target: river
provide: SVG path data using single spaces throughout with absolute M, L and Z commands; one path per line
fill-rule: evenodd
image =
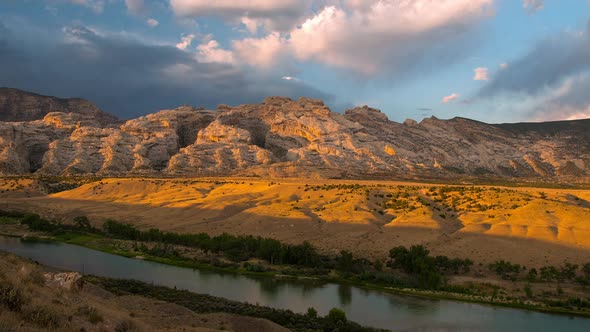
M 0 249 L 37 261 L 44 265 L 60 269 L 115 278 L 134 279 L 158 285 L 178 288 L 225 298 L 232 300 L 303 312 L 312 306 L 321 314 L 326 314 L 333 306 L 345 310 L 348 318 L 364 325 L 400 331 L 543 331 L 590 331 L 590 319 L 543 313 L 446 300 L 438 300 L 396 295 L 345 285 L 295 280 L 282 280 L 190 269 L 113 255 L 78 246 L 58 243 L 34 242 L 24 242 L 19 239 L 0 236 Z

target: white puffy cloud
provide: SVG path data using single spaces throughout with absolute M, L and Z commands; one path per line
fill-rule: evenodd
M 544 0 L 523 0 L 523 8 L 527 9 L 529 12 L 533 13 L 540 10 L 544 9 Z
M 241 61 L 249 65 L 264 68 L 268 68 L 277 63 L 281 56 L 282 52 L 286 51 L 288 41 L 277 32 L 273 32 L 262 38 L 246 38 L 241 40 L 237 40 L 232 43 L 232 46 L 235 52 Z
M 192 41 L 197 37 L 193 34 L 189 34 L 187 35 L 183 35 L 180 42 L 176 44 L 176 48 L 183 50 L 186 50 L 192 43 Z
M 391 72 L 402 71 L 430 57 L 438 58 L 442 61 L 455 61 L 465 49 L 453 44 L 458 42 L 484 18 L 492 12 L 493 0 L 443 0 L 439 1 L 419 0 L 406 1 L 398 0 L 375 0 L 371 1 L 347 1 L 344 6 L 327 6 L 290 33 L 289 43 L 296 58 L 303 61 L 309 60 L 346 68 L 370 75 L 376 74 L 385 70 Z
M 441 102 L 444 103 L 448 103 L 453 101 L 459 98 L 460 96 L 460 95 L 456 93 L 452 93 L 451 95 L 445 96 L 442 98 Z
M 473 80 L 480 81 L 486 81 L 489 79 L 488 68 L 484 67 L 479 67 L 474 69 L 474 75 Z
M 180 17 L 219 16 L 247 29 L 253 37 L 233 40 L 230 48 L 236 62 L 268 69 L 277 64 L 299 62 L 314 62 L 342 68 L 368 76 L 401 74 L 426 68 L 439 68 L 446 64 L 458 61 L 472 49 L 471 44 L 477 42 L 478 38 L 470 38 L 481 21 L 492 14 L 494 0 L 366 0 L 318 1 L 310 7 L 311 1 L 289 0 L 251 0 L 247 1 L 227 0 L 210 1 L 198 0 L 170 0 L 171 8 Z M 264 27 L 265 35 L 258 37 L 259 27 Z M 281 21 L 290 22 L 281 26 Z
M 232 41 L 232 49 L 241 62 L 260 67 L 268 67 L 281 61 L 311 61 L 342 68 L 369 76 L 396 74 L 431 66 L 440 67 L 433 64 L 450 63 L 459 60 L 470 48 L 464 45 L 470 32 L 476 29 L 479 22 L 491 13 L 494 0 L 373 0 L 369 1 L 349 0 L 340 2 L 331 1 L 335 5 L 320 7 L 316 13 L 312 13 L 296 27 L 288 31 L 273 31 L 260 38 L 248 38 Z M 236 1 L 218 1 L 213 5 L 198 1 L 175 0 L 177 10 L 182 9 L 186 12 L 199 11 L 203 15 L 213 10 L 231 12 L 228 4 Z M 261 5 L 256 11 L 278 11 L 292 2 L 288 1 L 279 5 L 275 1 L 246 1 L 232 10 L 243 15 L 248 6 Z M 251 33 L 255 33 L 260 25 L 267 26 L 264 18 L 254 19 L 249 11 L 247 16 L 240 16 L 240 21 Z
M 149 18 L 146 22 L 150 27 L 155 27 L 159 25 L 159 21 L 153 18 Z
M 204 43 L 197 46 L 197 58 L 200 62 L 209 63 L 226 63 L 230 64 L 234 63 L 234 57 L 232 51 L 222 49 L 219 44 L 216 40 L 209 40 Z
M 250 18 L 245 16 L 241 18 L 241 22 L 251 34 L 256 34 L 257 30 L 258 30 L 259 20 Z

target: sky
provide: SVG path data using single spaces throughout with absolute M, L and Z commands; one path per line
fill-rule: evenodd
M 87 98 L 106 111 L 125 119 L 186 105 L 214 108 L 220 104 L 260 103 L 266 96 L 310 97 L 323 99 L 333 111 L 342 112 L 348 108 L 365 105 L 379 109 L 395 122 L 434 116 L 441 118 L 465 117 L 491 123 L 562 120 L 590 118 L 590 0 L 0 0 L 0 86 L 18 88 L 46 95 Z

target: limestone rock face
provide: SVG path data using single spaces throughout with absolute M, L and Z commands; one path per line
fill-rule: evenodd
M 81 290 L 84 285 L 84 281 L 81 274 L 76 272 L 70 272 L 54 273 L 48 272 L 44 274 L 44 276 L 46 281 L 49 285 L 53 285 L 64 288 L 70 290 Z
M 443 120 L 432 117 L 421 121 L 407 120 L 402 124 L 390 120 L 381 111 L 365 106 L 351 109 L 342 114 L 333 112 L 320 100 L 302 98 L 295 100 L 279 97 L 268 97 L 260 104 L 232 106 L 220 105 L 216 111 L 184 107 L 162 111 L 120 123 L 104 121 L 104 117 L 86 112 L 48 112 L 42 118 L 30 121 L 0 122 L 0 175 L 36 173 L 62 175 L 88 174 L 111 175 L 150 174 L 185 175 L 232 175 L 280 177 L 295 177 L 439 179 L 485 177 L 489 178 L 581 181 L 590 178 L 590 120 L 585 120 L 532 124 L 508 124 L 492 125 L 462 118 Z M 29 101 L 9 107 L 37 115 L 38 110 L 26 111 Z

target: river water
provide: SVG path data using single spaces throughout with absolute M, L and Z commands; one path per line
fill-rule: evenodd
M 23 242 L 19 238 L 0 237 L 0 249 L 37 261 L 44 265 L 66 270 L 115 278 L 134 279 L 163 286 L 174 287 L 234 300 L 278 308 L 290 309 L 296 312 L 304 312 L 310 307 L 314 307 L 322 316 L 335 306 L 345 310 L 348 318 L 364 325 L 400 331 L 555 331 L 590 331 L 590 319 L 542 313 L 445 300 L 437 300 L 389 294 L 346 285 L 320 283 L 315 281 L 281 280 L 199 270 L 178 267 L 113 255 L 73 245 L 55 243 Z

